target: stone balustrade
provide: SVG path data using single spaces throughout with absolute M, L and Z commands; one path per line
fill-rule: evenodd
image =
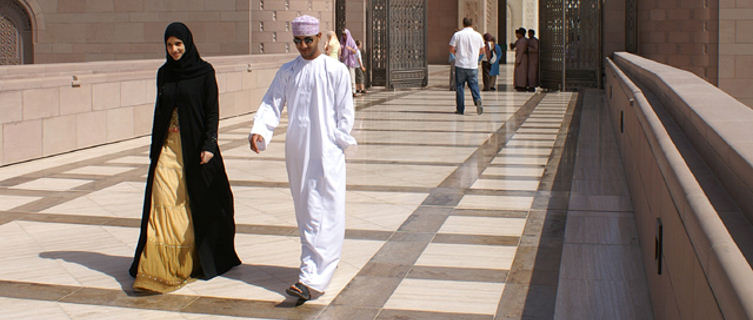
M 156 72 L 164 59 L 147 60 L 8 66 L 0 67 L 0 158 L 1 166 L 75 150 L 150 134 L 156 93 Z M 270 55 L 221 56 L 206 58 L 215 67 L 220 93 L 220 117 L 225 118 L 254 112 L 281 64 L 295 58 L 291 53 Z
M 753 196 L 751 186 L 753 182 L 753 110 L 691 73 L 627 53 L 614 53 L 614 60 L 606 60 L 606 93 L 608 106 L 614 125 L 634 204 L 641 248 L 656 319 L 753 319 L 753 270 L 750 263 L 753 259 Z

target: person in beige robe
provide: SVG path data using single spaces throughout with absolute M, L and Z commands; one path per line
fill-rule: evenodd
M 523 28 L 519 28 L 515 34 L 517 39 L 516 42 L 511 44 L 511 48 L 514 50 L 515 54 L 514 77 L 514 86 L 517 91 L 526 91 L 528 86 L 528 57 L 527 53 L 528 49 L 528 44 L 525 35 L 527 31 Z
M 528 83 L 527 87 L 528 91 L 534 92 L 538 86 L 539 64 L 539 40 L 535 36 L 535 32 L 533 29 L 529 29 L 527 43 L 528 41 Z

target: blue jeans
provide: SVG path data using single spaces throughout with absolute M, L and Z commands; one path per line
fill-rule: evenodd
M 478 69 L 468 69 L 462 68 L 455 66 L 456 86 L 456 110 L 461 113 L 464 113 L 465 106 L 464 103 L 464 93 L 465 83 L 467 82 L 470 89 L 475 104 L 481 103 L 481 99 L 478 84 Z

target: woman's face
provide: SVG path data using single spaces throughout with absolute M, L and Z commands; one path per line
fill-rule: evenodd
M 166 49 L 169 55 L 176 61 L 180 60 L 182 56 L 185 52 L 185 47 L 183 41 L 176 37 L 172 36 L 167 39 L 166 44 Z

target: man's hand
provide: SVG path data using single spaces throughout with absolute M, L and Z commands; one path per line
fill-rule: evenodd
M 202 151 L 200 157 L 201 155 L 201 160 L 200 164 L 203 164 L 201 165 L 208 163 L 213 157 L 213 153 L 208 151 Z
M 363 72 L 366 72 L 366 68 L 362 66 L 361 69 Z
M 260 142 L 262 144 L 264 143 L 264 139 L 261 135 L 257 134 L 251 134 L 248 139 L 249 141 L 250 149 L 258 154 L 261 150 L 260 150 L 259 146 Z

